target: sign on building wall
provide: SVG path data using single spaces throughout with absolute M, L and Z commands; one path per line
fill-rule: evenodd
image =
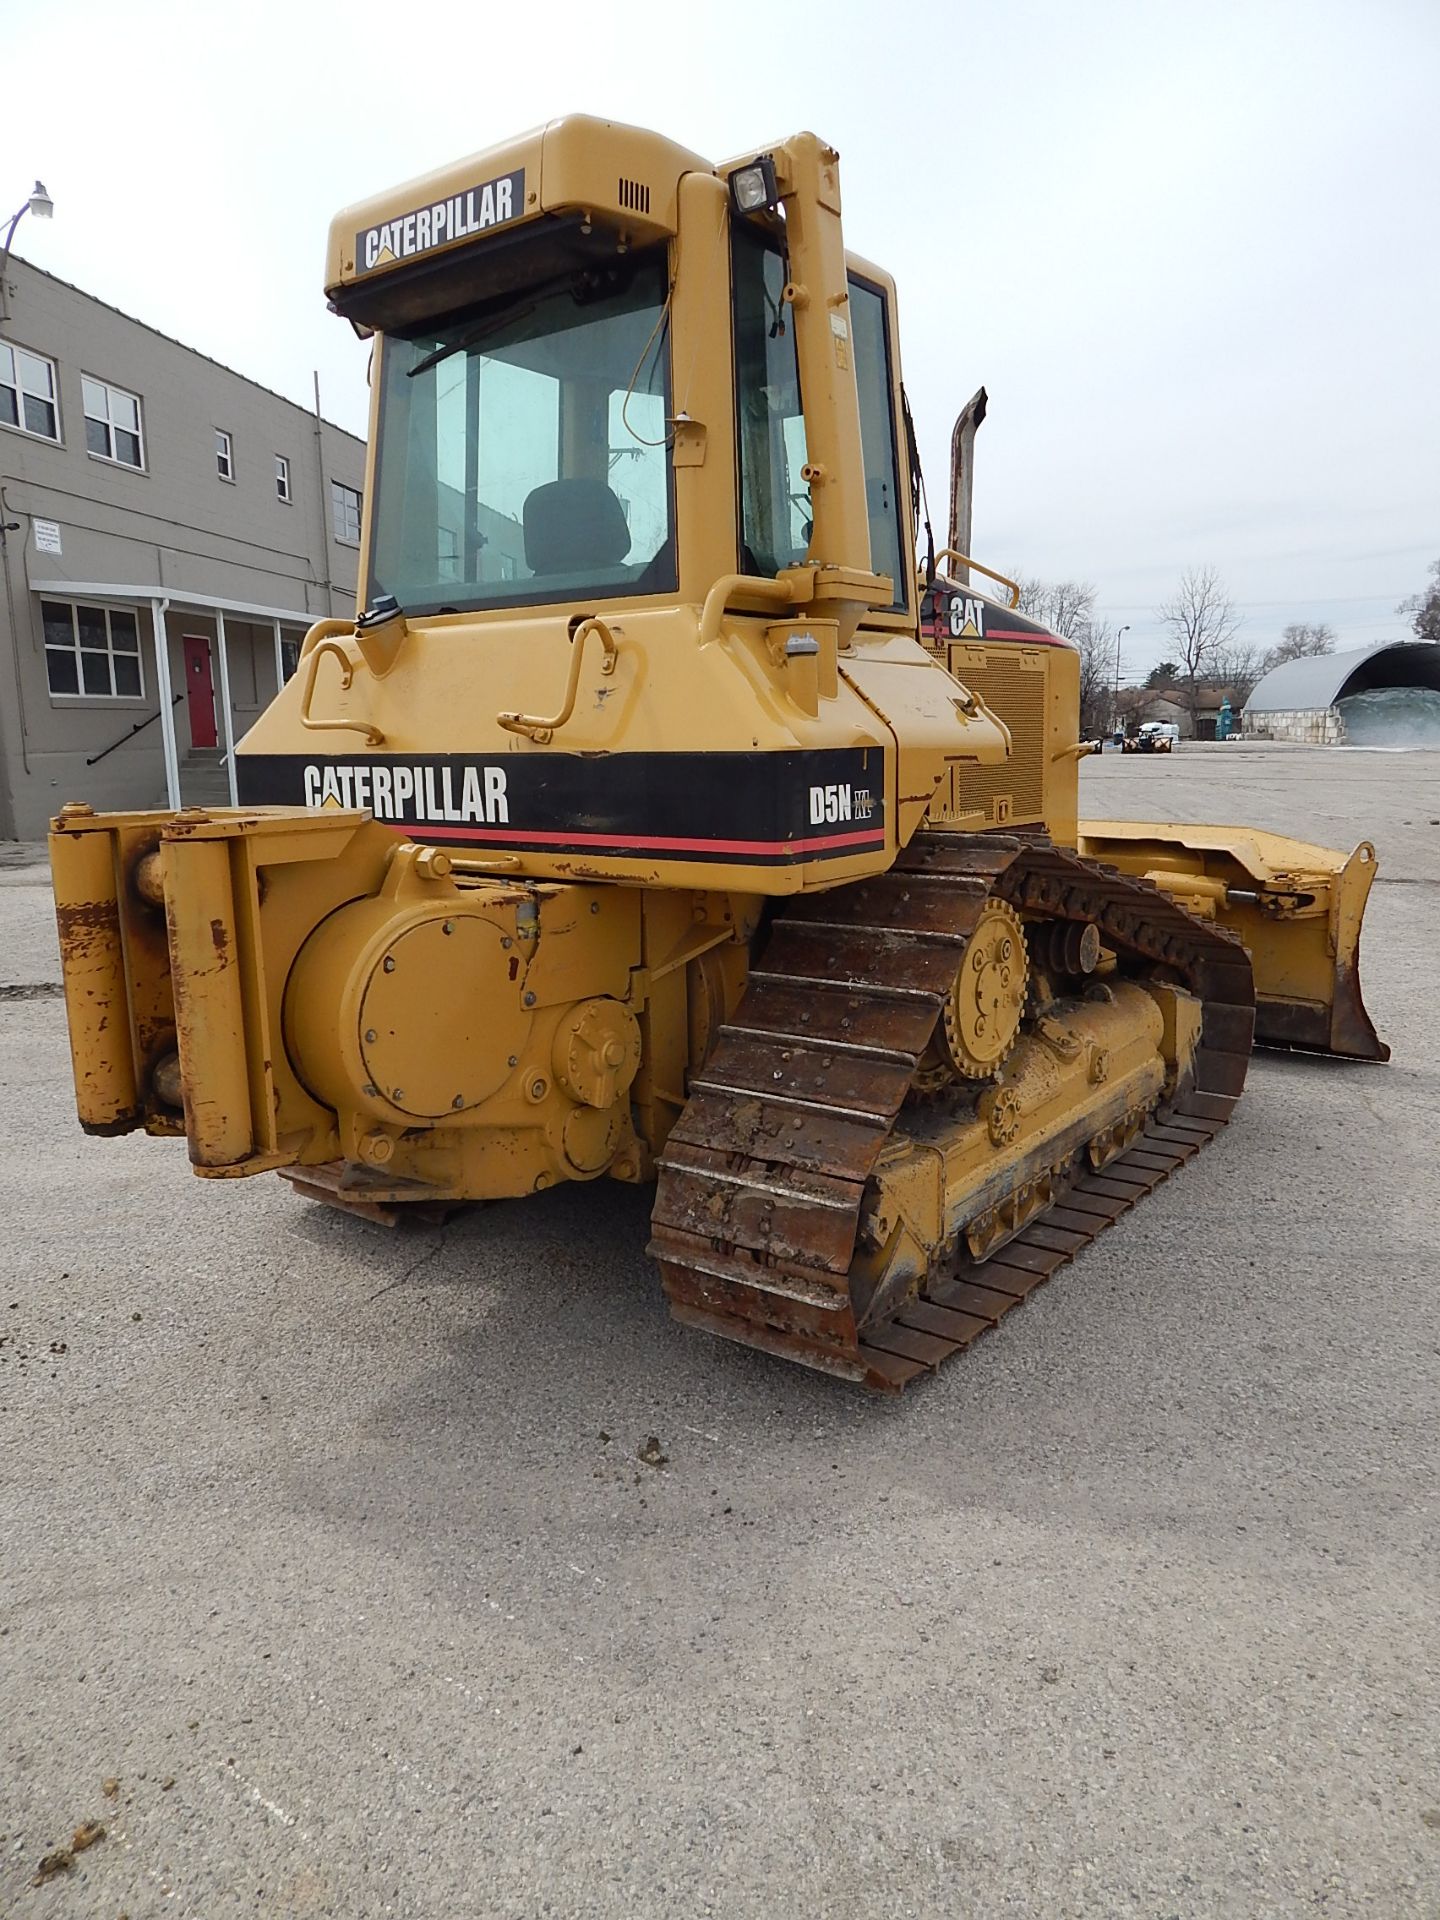
M 62 553 L 61 530 L 59 524 L 48 520 L 34 519 L 31 525 L 36 552 L 58 555 Z

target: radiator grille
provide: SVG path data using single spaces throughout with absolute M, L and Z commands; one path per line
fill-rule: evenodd
M 952 648 L 952 672 L 999 716 L 1012 732 L 1013 754 L 1006 763 L 991 767 L 960 766 L 955 769 L 954 790 L 957 813 L 981 809 L 988 824 L 1018 824 L 1043 820 L 1044 766 L 1046 751 L 1046 700 L 1048 680 L 1043 654 L 1013 646 Z
M 618 183 L 618 195 L 619 205 L 624 209 L 643 214 L 648 214 L 650 207 L 650 191 L 647 185 L 639 182 L 621 177 Z

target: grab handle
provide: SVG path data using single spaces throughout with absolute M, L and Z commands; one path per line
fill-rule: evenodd
M 1018 607 L 1021 591 L 1019 583 L 953 548 L 944 548 L 935 555 L 936 564 L 948 559 L 959 562 L 962 568 L 978 572 L 1008 589 L 1010 594 L 1009 606 L 1012 610 Z
M 343 719 L 318 720 L 311 717 L 310 709 L 314 694 L 319 663 L 326 654 L 332 654 L 340 660 L 342 669 L 341 690 L 347 690 L 353 681 L 353 665 L 347 652 L 338 639 L 327 637 L 318 640 L 306 657 L 306 673 L 300 704 L 300 719 L 302 726 L 310 730 L 341 730 L 358 732 L 364 735 L 369 746 L 376 746 L 382 743 L 385 737 L 382 731 L 368 721 Z
M 608 676 L 614 673 L 618 654 L 618 645 L 603 619 L 593 616 L 581 622 L 572 636 L 572 656 L 564 698 L 560 711 L 550 718 L 514 712 L 503 712 L 496 715 L 498 725 L 506 731 L 527 736 L 538 744 L 548 743 L 555 732 L 570 721 L 575 708 L 586 640 L 592 631 L 600 638 L 604 654 L 601 664 L 601 673 Z

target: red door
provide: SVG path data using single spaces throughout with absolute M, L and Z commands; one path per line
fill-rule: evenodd
M 209 639 L 200 636 L 186 635 L 183 639 L 184 660 L 191 745 L 195 748 L 213 748 L 218 745 Z

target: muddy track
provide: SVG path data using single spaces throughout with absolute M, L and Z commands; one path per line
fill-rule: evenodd
M 897 1390 L 967 1347 L 1220 1130 L 1243 1087 L 1253 1034 L 1254 1002 L 1250 963 L 1238 942 L 1145 882 L 1082 859 L 1039 835 L 925 833 L 884 876 L 790 903 L 780 913 L 738 1008 L 700 1074 L 661 1158 L 650 1247 L 677 1319 L 881 1390 Z M 903 1111 L 971 934 L 991 897 L 1052 921 L 1097 925 L 1105 944 L 1131 969 L 1163 969 L 1202 1001 L 1202 1028 L 1192 1081 L 1148 1117 L 1143 1134 L 1097 1175 L 1077 1152 L 1052 1168 L 1053 1203 L 983 1262 L 952 1248 L 915 1295 L 898 1304 L 856 1250 L 866 1188 L 888 1143 L 904 1128 Z

